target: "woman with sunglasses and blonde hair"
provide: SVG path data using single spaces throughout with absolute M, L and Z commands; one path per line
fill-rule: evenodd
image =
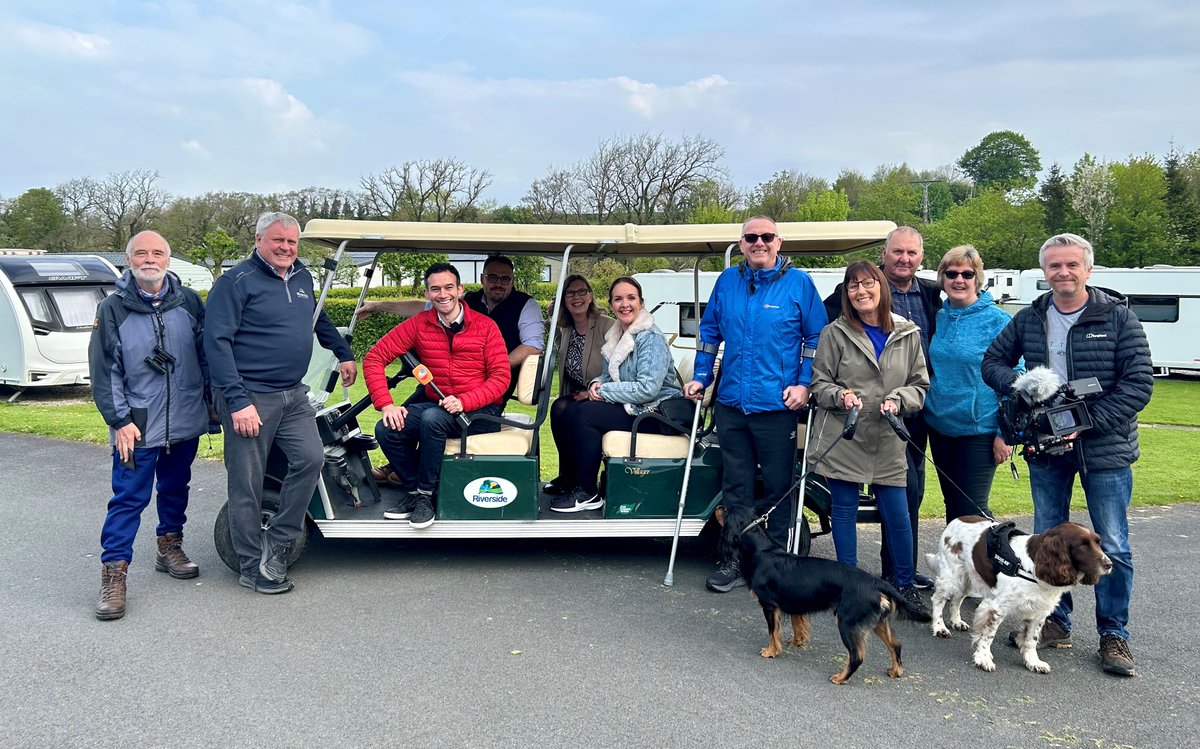
M 550 423 L 555 444 L 561 458 L 564 448 L 570 449 L 572 435 L 566 434 L 565 417 L 569 404 L 588 399 L 588 384 L 601 374 L 604 360 L 601 351 L 607 332 L 616 322 L 613 318 L 603 315 L 595 303 L 591 284 L 581 275 L 575 274 L 568 277 L 564 286 L 562 309 L 557 316 L 556 325 L 559 337 L 555 349 L 558 354 L 557 374 L 560 392 L 550 408 Z M 560 476 L 543 485 L 543 492 L 555 496 L 567 494 L 574 487 L 565 485 Z
M 827 479 L 832 502 L 832 532 L 837 561 L 856 567 L 857 558 L 857 516 L 860 484 L 868 484 L 874 492 L 894 570 L 896 586 L 907 601 L 921 608 L 926 608 L 913 584 L 914 568 L 912 534 L 908 511 L 906 446 L 890 427 L 884 414 L 899 416 L 921 411 L 929 381 L 919 330 L 914 323 L 892 312 L 890 288 L 880 268 L 863 260 L 847 267 L 841 289 L 841 313 L 821 334 L 813 366 L 811 397 L 819 409 L 814 419 L 815 442 L 809 446 L 810 456 L 826 456 L 814 469 Z M 843 425 L 850 410 L 860 408 L 856 430 L 851 440 L 842 439 Z
M 1012 317 L 995 304 L 985 285 L 984 266 L 979 252 L 972 245 L 961 245 L 948 250 L 938 266 L 938 280 L 946 298 L 939 312 L 929 350 L 932 375 L 925 411 L 931 450 L 945 502 L 947 523 L 960 516 L 990 514 L 988 499 L 996 468 L 1011 456 L 1012 450 L 999 436 L 997 420 L 998 402 L 995 394 L 984 382 L 981 372 L 983 354 Z

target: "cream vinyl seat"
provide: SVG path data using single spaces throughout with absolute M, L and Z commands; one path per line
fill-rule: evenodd
M 523 429 L 504 424 L 498 432 L 473 435 L 467 437 L 467 453 L 475 455 L 526 455 L 532 450 L 535 429 Z M 539 368 L 542 355 L 532 355 L 526 358 L 518 372 L 518 380 L 514 394 L 520 403 L 531 406 L 536 405 Z M 457 455 L 461 449 L 461 438 L 447 440 L 444 451 L 445 455 Z M 533 425 L 533 419 L 526 414 L 506 413 L 502 417 L 509 420 Z

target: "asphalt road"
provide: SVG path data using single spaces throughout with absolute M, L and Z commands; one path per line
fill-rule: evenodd
M 813 643 L 769 661 L 757 655 L 766 635 L 759 607 L 742 591 L 713 595 L 702 587 L 711 566 L 707 544 L 685 543 L 672 590 L 661 586 L 669 545 L 658 541 L 419 542 L 317 541 L 294 571 L 295 592 L 271 598 L 242 589 L 216 556 L 210 529 L 224 495 L 224 470 L 216 461 L 197 461 L 186 549 L 203 570 L 197 580 L 179 581 L 153 571 L 153 514 L 147 514 L 130 573 L 128 615 L 120 621 L 98 622 L 92 613 L 99 583 L 98 536 L 108 494 L 108 452 L 103 447 L 0 433 L 0 565 L 8 571 L 0 585 L 0 747 L 531 746 L 791 746 L 1151 747 L 1196 745 L 1200 638 L 1196 638 L 1199 505 L 1135 511 L 1130 524 L 1138 571 L 1133 610 L 1134 649 L 1141 676 L 1123 680 L 1099 672 L 1090 591 L 1078 593 L 1075 650 L 1048 653 L 1052 674 L 1035 675 L 1022 668 L 1017 652 L 997 642 L 997 673 L 986 674 L 971 666 L 967 636 L 937 641 L 921 625 L 899 624 L 907 673 L 897 681 L 886 677 L 886 654 L 872 639 L 866 663 L 846 687 L 828 682 L 845 658 L 830 615 L 815 618 Z M 879 540 L 875 527 L 860 527 L 860 557 L 870 569 Z M 813 553 L 832 557 L 831 540 L 816 539 Z M 932 521 L 923 529 L 926 549 L 940 531 Z

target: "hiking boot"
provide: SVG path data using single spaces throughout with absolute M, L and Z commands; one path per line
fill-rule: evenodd
M 239 577 L 239 585 L 253 590 L 259 593 L 269 595 L 282 594 L 291 591 L 294 587 L 294 583 L 289 579 L 285 577 L 281 581 L 267 580 L 257 576 L 253 577 L 243 575 Z
M 434 522 L 436 516 L 432 501 L 431 495 L 423 492 L 418 492 L 414 494 L 414 502 L 412 511 L 409 517 L 409 523 L 412 528 L 421 529 L 431 526 Z
M 598 494 L 577 487 L 564 497 L 557 497 L 551 502 L 550 507 L 551 511 L 567 513 L 599 509 L 603 507 L 605 501 Z
M 747 584 L 740 572 L 740 560 L 735 560 L 719 564 L 717 570 L 707 578 L 705 584 L 707 589 L 716 592 L 724 593 Z
M 262 542 L 262 549 L 259 568 L 260 577 L 275 583 L 281 583 L 286 580 L 286 575 L 288 567 L 288 558 L 291 546 L 290 544 L 279 544 L 264 535 Z
M 1114 634 L 1101 635 L 1098 655 L 1099 653 L 1101 667 L 1105 672 L 1123 676 L 1135 676 L 1135 663 L 1127 641 Z
M 403 492 L 398 500 L 391 506 L 385 509 L 383 516 L 386 519 L 401 520 L 409 518 L 412 514 L 415 503 L 413 493 L 409 492 Z
M 1070 632 L 1051 619 L 1047 619 L 1042 628 L 1037 645 L 1037 649 L 1049 648 L 1070 649 L 1072 645 Z M 1008 645 L 1015 648 L 1019 646 L 1017 639 L 1018 631 L 1012 631 L 1007 638 Z
M 930 617 L 932 616 L 930 610 L 918 588 L 914 584 L 898 590 L 901 598 L 915 610 L 910 612 L 910 616 L 923 614 Z
M 176 579 L 189 579 L 198 576 L 199 572 L 198 565 L 192 562 L 181 549 L 182 533 L 169 533 L 158 537 L 157 542 L 158 550 L 155 562 L 155 570 L 162 572 L 166 572 Z
M 928 576 L 918 573 L 914 573 L 913 578 L 912 587 L 913 587 L 919 590 L 930 590 L 934 588 L 934 581 Z
M 126 600 L 126 584 L 128 565 L 126 561 L 105 563 L 102 567 L 101 584 L 101 591 L 95 610 L 96 617 L 101 620 L 109 620 L 122 618 L 125 614 Z

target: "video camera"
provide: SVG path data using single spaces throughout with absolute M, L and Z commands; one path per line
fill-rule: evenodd
M 1047 367 L 1036 367 L 1016 378 L 1012 394 L 1001 396 L 998 417 L 1000 429 L 1005 442 L 1014 446 L 1021 446 L 1021 451 L 1026 457 L 1045 455 L 1060 455 L 1072 450 L 1073 444 L 1065 438 L 1089 429 L 1093 426 L 1084 398 L 1101 392 L 1100 382 L 1094 377 L 1075 380 L 1064 383 L 1058 375 Z

